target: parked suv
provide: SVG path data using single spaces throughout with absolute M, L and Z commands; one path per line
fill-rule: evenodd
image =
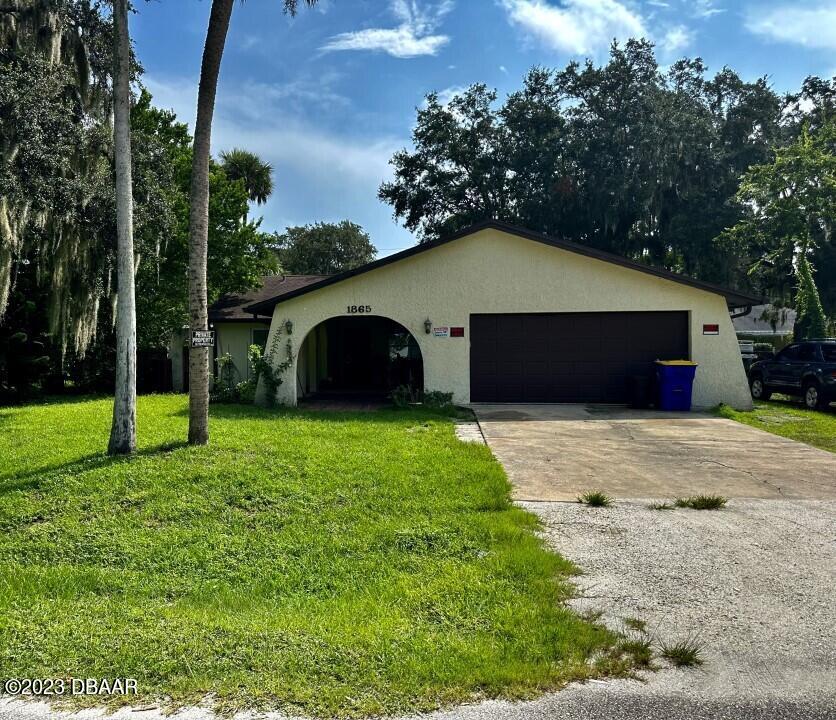
M 773 393 L 777 392 L 802 397 L 806 406 L 811 409 L 820 409 L 826 407 L 828 403 L 836 399 L 836 338 L 826 340 L 810 340 L 789 345 L 772 358 L 760 360 L 752 364 L 749 371 L 749 380 L 752 397 L 761 400 L 768 400 Z

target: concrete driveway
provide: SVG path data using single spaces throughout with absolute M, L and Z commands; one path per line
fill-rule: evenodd
M 476 706 L 469 712 L 448 712 L 447 720 L 499 719 L 504 720 L 639 718 L 665 720 L 752 719 L 833 720 L 836 716 L 836 605 L 833 601 L 836 562 L 836 455 L 729 421 L 702 414 L 665 414 L 595 406 L 481 406 L 475 407 L 486 440 L 509 474 L 519 503 L 541 517 L 546 542 L 583 570 L 576 582 L 579 594 L 571 603 L 577 610 L 598 612 L 607 625 L 630 634 L 625 618 L 641 619 L 658 654 L 663 643 L 695 637 L 703 648 L 705 664 L 697 669 L 676 669 L 657 658 L 659 670 L 638 681 L 591 682 L 521 705 Z M 713 492 L 730 498 L 727 508 L 718 511 L 650 510 L 647 500 Z M 590 508 L 568 500 L 591 488 L 600 488 L 617 499 L 612 508 Z
M 506 470 L 514 486 L 514 499 L 532 501 L 574 501 L 580 492 L 598 488 L 617 498 L 667 498 L 704 493 L 718 494 L 732 498 L 836 499 L 836 455 L 735 422 L 699 413 L 666 413 L 632 410 L 614 406 L 560 405 L 474 405 L 485 439 Z

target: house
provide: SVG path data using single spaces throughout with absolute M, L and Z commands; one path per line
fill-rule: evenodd
M 210 306 L 208 313 L 210 328 L 215 331 L 215 344 L 212 355 L 213 375 L 216 369 L 213 365 L 219 356 L 229 353 L 232 358 L 235 382 L 249 379 L 250 373 L 248 358 L 248 347 L 253 344 L 265 346 L 271 320 L 267 317 L 258 317 L 244 311 L 245 307 L 251 304 L 278 297 L 324 279 L 324 275 L 282 275 L 264 277 L 262 287 L 243 293 L 224 296 Z M 172 384 L 174 392 L 182 392 L 188 388 L 188 328 L 183 328 L 180 332 L 173 334 L 169 348 L 172 371 Z
M 344 273 L 322 278 L 291 280 L 258 290 L 261 299 L 231 309 L 225 319 L 212 310 L 221 350 L 240 356 L 231 339 L 243 345 L 269 324 L 268 342 L 274 364 L 288 364 L 276 400 L 291 405 L 314 394 L 382 394 L 404 383 L 418 390 L 452 391 L 455 402 L 627 402 L 631 376 L 650 373 L 655 359 L 691 359 L 699 364 L 693 398 L 696 407 L 710 407 L 722 402 L 743 409 L 752 405 L 730 312 L 763 302 L 760 298 L 641 264 L 621 257 L 495 221 L 487 221 L 443 240 L 422 244 Z M 223 323 L 231 323 L 225 345 Z

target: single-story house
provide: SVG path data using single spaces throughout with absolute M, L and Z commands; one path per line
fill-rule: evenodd
M 495 221 L 487 221 L 444 239 L 416 246 L 347 272 L 320 278 L 284 278 L 265 285 L 251 303 L 228 308 L 226 317 L 213 307 L 213 322 L 218 334 L 218 352 L 230 352 L 239 366 L 246 348 L 269 326 L 266 345 L 275 365 L 287 366 L 276 400 L 291 405 L 312 394 L 385 393 L 402 384 L 417 390 L 451 392 L 455 402 L 589 402 L 620 403 L 629 400 L 630 377 L 649 372 L 655 359 L 690 359 L 699 364 L 693 397 L 695 407 L 710 407 L 722 402 L 743 409 L 752 405 L 730 312 L 763 302 L 761 298 L 652 267 L 618 256 Z
M 215 356 L 229 352 L 241 379 L 248 377 L 247 348 L 251 343 L 264 344 L 275 366 L 285 366 L 276 400 L 292 406 L 305 396 L 385 394 L 403 384 L 415 390 L 451 392 L 456 403 L 497 402 L 628 402 L 631 376 L 650 373 L 654 360 L 691 359 L 699 364 L 693 394 L 694 407 L 710 407 L 722 402 L 743 409 L 752 405 L 730 312 L 763 302 L 761 298 L 628 260 L 618 256 L 495 221 L 487 221 L 447 238 L 412 247 L 350 271 L 330 276 L 285 276 L 265 279 L 265 285 L 252 293 L 224 298 L 210 308 L 210 321 L 216 332 Z
M 268 317 L 255 317 L 243 309 L 251 304 L 276 298 L 328 277 L 323 275 L 281 275 L 283 276 L 265 276 L 261 287 L 244 293 L 227 295 L 221 298 L 209 307 L 208 316 L 210 328 L 215 331 L 215 343 L 212 354 L 213 374 L 216 374 L 215 360 L 220 356 L 228 353 L 232 358 L 234 378 L 236 382 L 249 379 L 251 371 L 248 360 L 248 349 L 251 344 L 266 346 L 270 322 Z M 168 351 L 172 367 L 172 384 L 174 392 L 182 392 L 188 388 L 188 326 L 173 334 Z

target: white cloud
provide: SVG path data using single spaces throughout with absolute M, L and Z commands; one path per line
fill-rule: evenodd
M 446 106 L 456 95 L 461 95 L 467 91 L 467 86 L 451 86 L 437 92 L 438 101 L 442 106 Z
M 680 25 L 666 29 L 658 45 L 667 53 L 674 53 L 688 46 L 692 42 L 693 34 L 686 26 Z
M 501 0 L 511 23 L 524 29 L 553 49 L 579 55 L 596 53 L 608 47 L 613 39 L 625 40 L 631 37 L 648 37 L 649 33 L 641 16 L 617 0 L 567 0 L 560 6 L 553 5 L 543 0 Z
M 394 243 L 410 244 L 408 234 L 392 225 L 390 219 L 391 210 L 376 200 L 378 185 L 393 176 L 389 161 L 395 151 L 407 145 L 407 138 L 387 135 L 359 135 L 318 126 L 310 120 L 318 113 L 305 112 L 293 103 L 310 95 L 313 103 L 313 89 L 300 82 L 272 85 L 249 81 L 221 86 L 218 93 L 212 135 L 212 154 L 234 147 L 246 148 L 272 164 L 275 169 L 276 191 L 265 206 L 253 209 L 253 215 L 264 215 L 264 230 L 281 229 L 287 224 L 296 224 L 323 219 L 335 220 L 349 217 L 389 238 L 382 245 Z M 196 104 L 197 79 L 182 77 L 146 77 L 142 80 L 153 95 L 155 106 L 174 110 L 180 120 L 193 126 Z
M 716 6 L 715 0 L 694 0 L 692 8 L 692 13 L 695 17 L 704 19 L 726 12 L 726 8 L 721 8 Z
M 764 10 L 760 7 L 751 8 L 746 21 L 746 27 L 751 32 L 774 40 L 801 45 L 806 47 L 831 50 L 836 49 L 836 5 L 830 2 L 800 8 L 796 3 L 780 5 Z
M 507 69 L 504 65 L 500 65 L 499 68 L 500 72 L 507 75 L 508 74 L 508 70 Z
M 444 0 L 438 4 L 427 8 L 422 8 L 418 0 L 392 0 L 391 10 L 401 23 L 395 28 L 371 28 L 338 34 L 329 39 L 321 49 L 328 51 L 362 50 L 384 52 L 399 58 L 409 58 L 424 55 L 436 55 L 440 49 L 449 42 L 449 37 L 442 34 L 434 34 L 442 19 L 453 7 L 452 0 Z

